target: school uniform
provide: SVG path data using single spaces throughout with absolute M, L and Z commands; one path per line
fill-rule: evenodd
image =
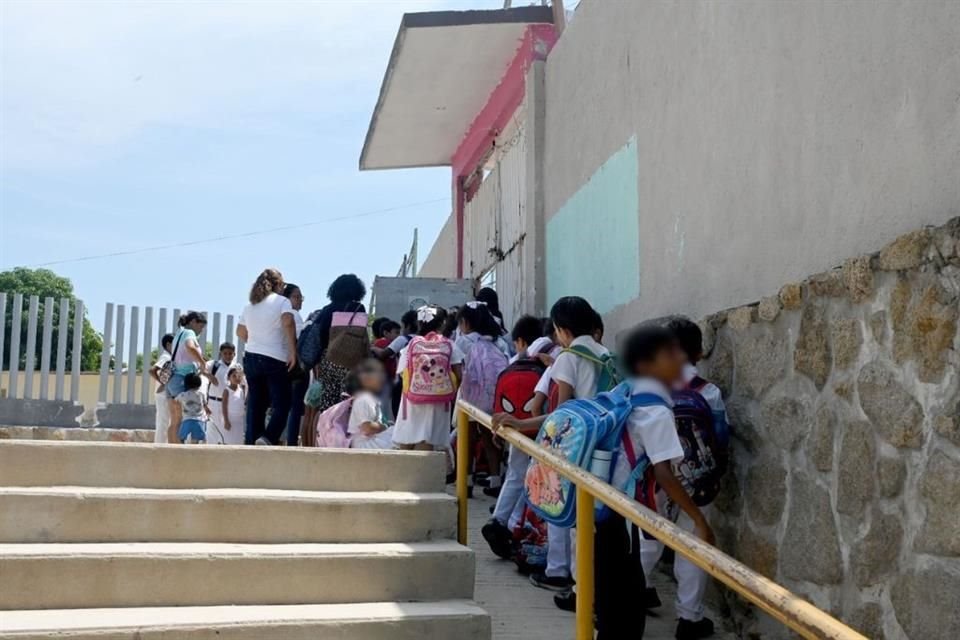
M 402 400 L 393 433 L 393 443 L 397 444 L 410 445 L 426 441 L 438 449 L 447 446 L 450 431 L 450 407 L 448 403 L 436 403 L 428 404 L 412 403 Z M 454 343 L 452 351 L 450 365 L 452 367 L 462 364 L 464 360 L 464 353 Z M 399 354 L 398 371 L 403 371 L 407 365 L 408 347 L 404 347 Z
M 222 422 L 223 424 L 221 401 L 223 392 L 228 386 L 228 377 L 230 364 L 224 363 L 221 359 L 208 361 L 206 365 L 207 371 L 212 372 L 217 384 L 211 384 L 205 377 L 206 389 L 207 405 L 210 410 L 209 421 L 218 429 L 222 429 Z
M 365 449 L 392 449 L 392 427 L 373 435 L 366 435 L 361 431 L 361 426 L 366 423 L 384 424 L 380 401 L 375 395 L 367 391 L 360 391 L 354 397 L 348 422 L 347 432 L 350 439 L 350 448 Z
M 551 382 L 559 383 L 563 382 L 573 387 L 573 398 L 589 398 L 597 394 L 598 368 L 595 363 L 567 350 L 562 350 L 548 371 L 550 377 L 547 381 L 547 391 Z M 575 572 L 573 537 L 574 533 L 572 529 L 563 528 L 548 523 L 548 545 L 546 577 L 569 577 Z M 598 357 L 607 356 L 610 352 L 590 335 L 582 335 L 571 341 L 570 347 L 585 347 Z M 540 391 L 541 384 L 537 386 Z
M 595 573 L 598 640 L 625 640 L 642 637 L 645 624 L 645 612 L 638 602 L 647 586 L 640 548 L 643 535 L 635 525 L 629 524 L 621 515 L 615 513 L 607 519 L 597 524 L 595 540 Z M 632 382 L 632 394 L 656 394 L 665 404 L 633 408 L 625 427 L 637 459 L 647 455 L 651 465 L 666 461 L 677 461 L 683 458 L 683 450 L 677 434 L 672 408 L 673 404 L 669 390 L 657 381 L 650 379 L 637 379 Z M 616 453 L 612 477 L 612 486 L 623 486 L 633 469 L 622 444 Z
M 154 399 L 155 405 L 155 432 L 154 443 L 169 443 L 167 430 L 170 422 L 170 399 L 163 385 L 159 385 L 159 389 L 155 391 Z M 165 350 L 162 349 L 157 361 L 153 366 L 159 371 L 171 358 L 171 354 Z
M 241 384 L 235 390 L 226 385 L 221 396 L 221 423 L 214 425 L 214 430 L 208 429 L 208 444 L 243 445 L 245 437 L 246 399 L 246 390 Z M 226 430 L 223 424 L 223 413 L 222 400 L 223 396 L 229 396 L 226 408 L 231 425 L 231 430 Z
M 678 584 L 677 591 L 676 609 L 678 617 L 693 622 L 699 622 L 704 616 L 704 598 L 709 579 L 706 572 L 678 554 L 674 561 L 674 574 Z M 709 405 L 714 416 L 715 425 L 719 428 L 726 424 L 726 413 L 720 390 L 713 383 L 708 383 L 698 390 Z M 640 552 L 644 573 L 648 574 L 653 570 L 663 553 L 664 545 L 658 540 L 641 540 Z M 683 529 L 690 532 L 694 531 L 695 525 L 688 515 L 676 508 L 667 509 L 667 497 L 660 491 L 657 496 L 658 512 L 672 520 Z M 695 366 L 687 364 L 684 370 L 684 382 L 688 383 L 699 375 Z M 711 510 L 711 505 L 700 506 L 701 512 L 708 518 Z

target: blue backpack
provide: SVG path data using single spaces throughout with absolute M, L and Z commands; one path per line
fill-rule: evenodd
M 655 403 L 666 405 L 664 401 L 654 394 L 639 394 L 632 397 L 630 383 L 621 383 L 609 392 L 601 393 L 592 399 L 576 399 L 565 402 L 547 417 L 535 439 L 538 444 L 574 464 L 593 473 L 606 482 L 610 481 L 613 454 L 623 436 L 627 419 L 634 407 Z M 551 468 L 532 459 L 525 475 L 525 499 L 537 515 L 546 521 L 561 527 L 572 527 L 576 519 L 576 486 Z

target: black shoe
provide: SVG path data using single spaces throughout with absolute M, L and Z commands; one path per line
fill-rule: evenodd
M 483 492 L 486 496 L 494 498 L 498 498 L 500 494 L 501 488 L 500 486 L 494 488 L 489 486 L 483 488 Z
M 714 623 L 707 617 L 695 622 L 681 618 L 678 622 L 675 638 L 678 640 L 697 640 L 708 637 L 714 634 Z
M 482 527 L 481 532 L 483 537 L 487 542 L 492 552 L 499 557 L 503 559 L 510 559 L 512 556 L 512 535 L 507 527 L 495 519 L 492 519 Z
M 455 472 L 451 472 L 446 475 L 446 484 L 448 485 L 452 484 L 456 484 L 457 478 L 456 474 Z
M 474 488 L 473 486 L 468 486 L 467 491 L 467 495 L 468 499 L 472 499 L 473 498 Z
M 555 604 L 559 609 L 570 612 L 576 612 L 576 594 L 571 590 L 554 595 L 553 599 Z
M 656 588 L 652 587 L 647 587 L 644 592 L 643 597 L 643 602 L 645 610 L 650 610 L 658 608 L 663 605 L 658 595 Z
M 530 575 L 530 583 L 537 587 L 554 591 L 562 592 L 570 590 L 573 584 L 572 580 L 567 577 L 554 577 L 548 576 L 544 573 L 535 573 Z

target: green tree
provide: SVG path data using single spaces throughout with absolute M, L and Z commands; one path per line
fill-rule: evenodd
M 21 367 L 25 365 L 25 346 L 27 340 L 30 296 L 36 295 L 40 298 L 41 312 L 38 318 L 36 368 L 40 369 L 40 349 L 42 337 L 42 311 L 44 298 L 51 297 L 55 299 L 52 345 L 57 345 L 59 338 L 59 299 L 70 298 L 71 302 L 68 321 L 67 350 L 67 368 L 71 369 L 74 355 L 72 351 L 75 311 L 73 285 L 69 279 L 46 269 L 32 269 L 19 267 L 11 270 L 0 272 L 0 292 L 8 293 L 4 329 L 4 341 L 6 352 L 0 368 L 8 368 L 13 313 L 21 313 L 21 330 L 20 341 L 22 353 L 20 359 Z M 81 357 L 80 367 L 82 371 L 98 371 L 103 338 L 92 326 L 84 309 Z M 23 307 L 18 310 L 13 308 L 13 293 L 23 293 Z M 53 371 L 56 366 L 56 347 L 51 349 L 50 367 Z

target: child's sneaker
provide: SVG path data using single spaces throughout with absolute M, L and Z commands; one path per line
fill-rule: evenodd
M 570 590 L 555 595 L 553 599 L 555 604 L 559 609 L 570 612 L 576 612 L 576 593 Z
M 504 525 L 495 519 L 492 519 L 482 527 L 481 532 L 483 537 L 487 542 L 492 552 L 499 557 L 503 559 L 509 559 L 513 556 L 512 543 L 512 535 L 509 529 Z
M 644 590 L 643 599 L 644 609 L 650 610 L 658 608 L 662 606 L 662 603 L 658 595 L 658 593 L 655 587 L 648 587 Z
M 714 624 L 709 618 L 703 618 L 696 622 L 680 618 L 678 624 L 675 636 L 677 640 L 697 640 L 708 637 L 714 634 Z
M 548 576 L 544 573 L 535 573 L 530 575 L 530 582 L 535 586 L 541 588 L 560 592 L 570 590 L 574 582 L 568 577 Z

